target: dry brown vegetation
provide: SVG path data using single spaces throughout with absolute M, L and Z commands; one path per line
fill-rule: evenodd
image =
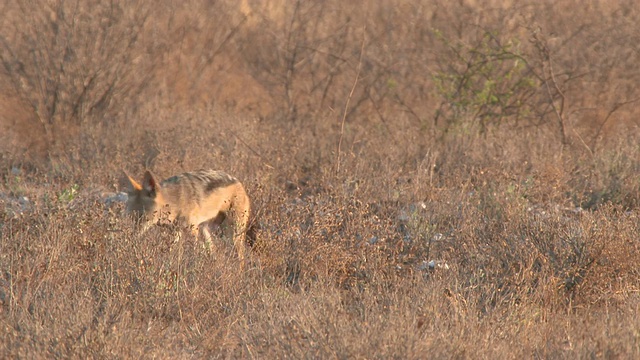
M 389 1 L 148 1 L 16 1 L 0 2 L 0 268 L 0 358 L 636 358 L 640 356 L 639 187 L 640 154 L 638 125 L 640 12 L 634 1 Z M 223 169 L 243 180 L 253 201 L 257 239 L 252 249 L 252 265 L 241 273 L 230 243 L 211 256 L 192 239 L 175 244 L 166 229 L 154 229 L 138 242 L 116 194 L 121 169 L 139 175 L 147 165 L 162 177 L 201 167 Z

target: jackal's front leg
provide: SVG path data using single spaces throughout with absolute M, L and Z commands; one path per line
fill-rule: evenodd
M 200 225 L 199 230 L 202 234 L 204 239 L 205 245 L 206 250 L 211 254 L 212 253 L 216 250 L 212 240 L 212 236 L 209 229 L 209 223 L 205 223 Z M 195 234 L 197 240 L 198 231 L 198 228 L 196 228 L 196 232 Z
M 135 238 L 137 239 L 141 239 L 146 233 L 154 224 L 153 222 L 145 222 L 145 223 L 141 225 L 141 226 L 135 233 Z

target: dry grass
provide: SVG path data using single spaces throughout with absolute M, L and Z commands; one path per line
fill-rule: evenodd
M 573 0 L 554 2 L 462 1 L 385 1 L 348 4 L 338 1 L 153 2 L 139 1 L 113 6 L 90 0 L 76 6 L 68 1 L 41 6 L 25 1 L 1 3 L 0 52 L 0 358 L 634 358 L 640 356 L 639 189 L 640 150 L 637 123 L 637 55 L 629 45 L 638 35 L 640 15 L 632 2 L 582 4 Z M 175 244 L 166 229 L 154 229 L 138 242 L 116 192 L 120 169 L 139 174 L 147 165 L 162 177 L 201 167 L 223 169 L 243 180 L 253 201 L 257 236 L 248 270 L 241 272 L 231 244 L 219 247 L 221 253 L 207 254 L 201 242 L 189 240 Z

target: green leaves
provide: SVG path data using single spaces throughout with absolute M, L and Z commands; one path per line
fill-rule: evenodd
M 433 76 L 437 92 L 443 99 L 439 112 L 446 120 L 446 130 L 463 122 L 471 122 L 471 125 L 479 125 L 480 132 L 486 131 L 489 125 L 510 122 L 516 122 L 532 113 L 530 108 L 533 104 L 527 101 L 534 95 L 538 87 L 538 82 L 519 49 L 519 41 L 510 39 L 506 41 L 486 30 L 474 43 L 449 40 L 440 33 L 439 37 L 450 51 L 442 56 L 448 60 Z

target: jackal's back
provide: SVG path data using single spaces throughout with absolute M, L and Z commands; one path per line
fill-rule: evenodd
M 196 171 L 188 172 L 171 177 L 162 181 L 161 186 L 164 190 L 168 200 L 180 203 L 183 202 L 192 202 L 199 203 L 203 201 L 211 194 L 216 191 L 240 182 L 236 178 L 222 171 L 202 169 Z

